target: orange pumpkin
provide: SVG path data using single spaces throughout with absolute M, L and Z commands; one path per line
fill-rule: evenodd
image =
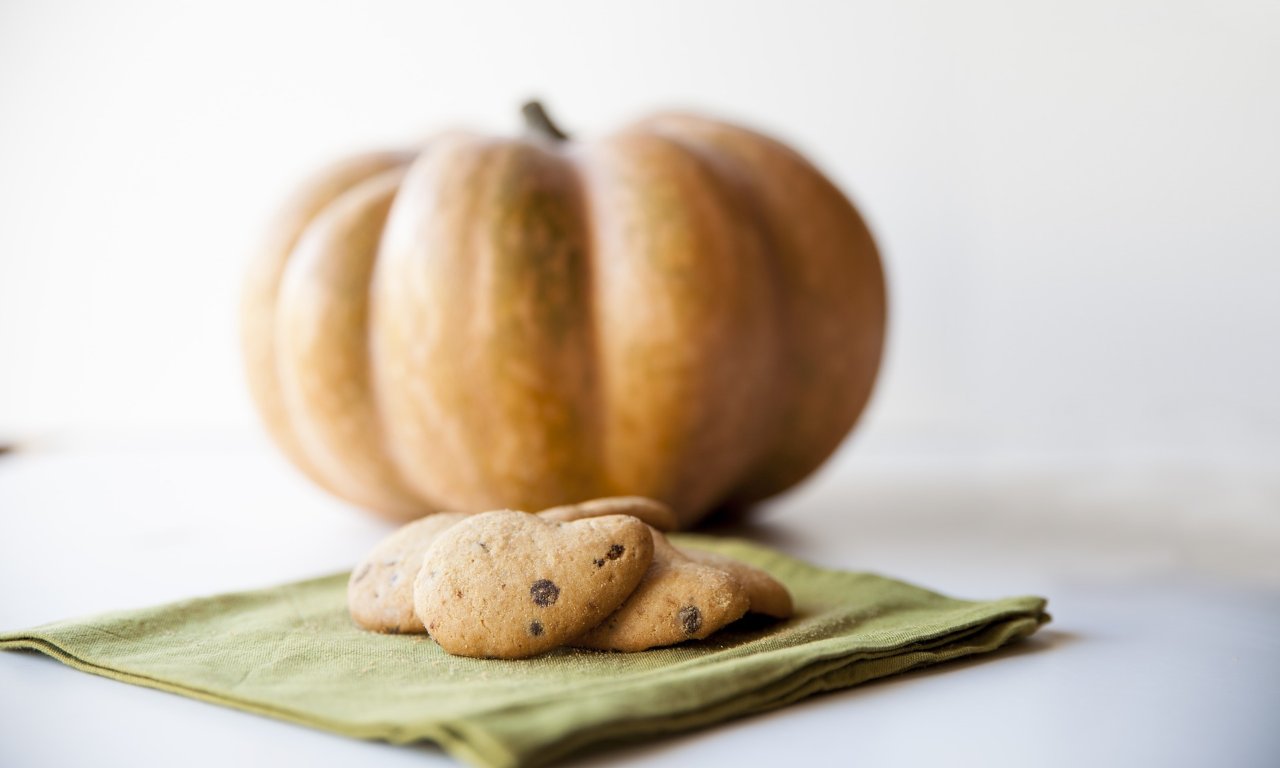
M 266 426 L 286 454 L 315 481 L 341 497 L 400 521 L 439 510 L 538 509 L 592 497 L 633 493 L 666 501 L 688 527 L 716 505 L 750 503 L 787 489 L 821 465 L 851 428 L 869 397 L 882 353 L 886 308 L 883 276 L 873 239 L 852 204 L 810 164 L 781 143 L 740 127 L 688 114 L 657 114 L 594 142 L 569 142 L 535 103 L 525 108 L 529 134 L 509 140 L 457 133 L 436 136 L 422 149 L 361 155 L 337 164 L 307 183 L 280 213 L 251 269 L 243 309 L 243 345 L 251 390 Z

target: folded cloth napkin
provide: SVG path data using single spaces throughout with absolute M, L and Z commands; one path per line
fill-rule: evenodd
M 35 649 L 77 669 L 352 736 L 403 743 L 431 740 L 458 758 L 480 766 L 517 766 L 548 763 L 591 744 L 632 740 L 704 727 L 735 717 L 780 707 L 808 696 L 938 662 L 989 651 L 1032 633 L 1048 619 L 1041 597 L 1018 597 L 986 602 L 961 601 L 878 575 L 821 569 L 749 542 L 683 534 L 671 538 L 681 545 L 717 551 L 761 566 L 787 585 L 795 597 L 796 616 L 784 622 L 745 620 L 702 641 L 635 654 L 558 649 L 535 659 L 508 661 L 452 657 L 424 636 L 373 634 L 354 627 L 345 610 L 345 573 L 262 590 L 195 599 L 169 605 L 50 624 L 28 631 L 0 635 L 0 649 Z

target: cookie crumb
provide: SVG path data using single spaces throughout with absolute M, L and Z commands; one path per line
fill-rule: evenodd
M 535 604 L 545 607 L 554 604 L 558 599 L 560 592 L 560 588 L 548 579 L 540 579 L 531 584 L 530 593 Z
M 702 619 L 700 610 L 695 606 L 685 606 L 679 610 L 677 617 L 685 633 L 691 636 L 698 632 L 702 625 Z

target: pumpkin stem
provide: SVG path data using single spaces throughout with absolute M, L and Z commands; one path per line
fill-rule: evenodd
M 542 104 L 537 99 L 523 104 L 522 113 L 527 130 L 537 136 L 557 142 L 569 140 L 569 136 L 565 133 L 552 121 Z

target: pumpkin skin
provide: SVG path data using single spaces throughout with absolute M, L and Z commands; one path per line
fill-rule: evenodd
M 859 215 L 842 193 L 796 152 L 753 131 L 690 114 L 660 114 L 589 143 L 566 141 L 553 130 L 505 140 L 453 132 L 435 137 L 421 151 L 372 153 L 339 162 L 307 183 L 277 216 L 250 270 L 242 310 L 242 342 L 251 392 L 268 431 L 290 459 L 317 483 L 344 498 L 399 522 L 439 510 L 538 509 L 600 496 L 643 495 L 669 503 L 687 528 L 717 505 L 746 505 L 787 489 L 819 467 L 853 426 L 872 390 L 884 343 L 885 282 L 874 242 Z

